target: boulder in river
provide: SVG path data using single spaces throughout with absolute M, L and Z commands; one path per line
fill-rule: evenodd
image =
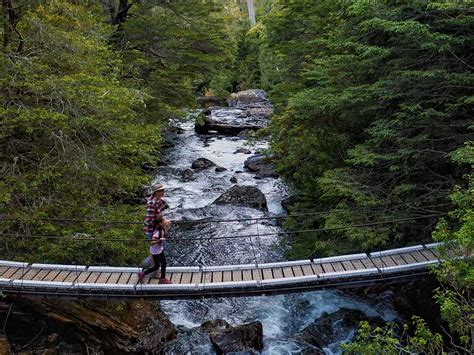
M 208 333 L 217 354 L 225 354 L 233 352 L 251 352 L 256 351 L 261 352 L 263 349 L 263 329 L 262 324 L 258 321 L 233 327 L 223 320 L 216 320 L 214 321 L 204 323 L 201 327 L 202 330 Z
M 268 100 L 265 92 L 261 90 L 249 90 L 231 94 L 229 101 L 229 108 L 213 107 L 204 110 L 196 117 L 195 126 L 195 131 L 199 134 L 205 134 L 211 131 L 215 131 L 221 134 L 236 136 L 241 134 L 241 132 L 246 132 L 242 138 L 246 138 L 249 131 L 256 131 L 266 127 L 270 121 L 270 118 L 273 112 L 273 107 Z
M 230 328 L 231 326 L 228 322 L 222 319 L 217 319 L 215 320 L 211 320 L 206 322 L 202 324 L 200 328 L 204 331 L 208 333 L 218 331 L 224 330 Z
M 187 169 L 182 172 L 182 177 L 184 181 L 189 181 L 193 179 L 194 177 L 194 170 L 192 169 Z
M 257 187 L 251 186 L 239 186 L 237 185 L 232 187 L 224 193 L 213 202 L 216 204 L 232 204 L 232 205 L 248 207 L 264 210 L 267 211 L 267 202 L 265 196 Z
M 205 158 L 199 158 L 193 162 L 191 166 L 192 169 L 199 171 L 207 169 L 211 167 L 216 166 L 216 164 L 210 160 Z
M 382 326 L 385 324 L 384 320 L 380 317 L 367 316 L 364 312 L 354 309 L 342 308 L 333 313 L 324 313 L 321 317 L 317 319 L 296 336 L 297 340 L 302 341 L 320 348 L 322 348 L 340 340 L 343 340 L 352 329 L 357 329 L 361 321 L 368 321 L 372 324 L 378 326 Z
M 227 170 L 226 168 L 221 166 L 217 166 L 215 169 L 215 172 L 222 172 Z
M 244 166 L 249 170 L 257 173 L 257 178 L 266 178 L 268 177 L 273 178 L 278 178 L 279 174 L 275 172 L 274 168 L 273 163 L 269 161 L 268 157 L 261 154 L 257 154 L 250 157 L 244 162 Z
M 198 328 L 181 330 L 176 339 L 173 340 L 167 343 L 164 348 L 162 354 L 210 354 L 215 352 L 214 347 L 207 333 L 203 331 Z
M 241 148 L 243 147 L 239 148 L 232 153 L 235 154 L 251 154 L 251 151 L 249 149 L 245 148 Z
M 260 89 L 248 89 L 250 90 L 241 91 L 236 93 L 232 93 L 228 99 L 228 103 L 230 107 L 238 107 L 256 103 L 268 103 L 268 96 L 266 92 Z
M 206 134 L 210 131 L 215 131 L 224 135 L 237 136 L 243 131 L 256 131 L 266 127 L 268 125 L 271 112 L 270 108 L 251 108 L 247 109 L 229 109 L 211 110 L 208 115 L 202 114 L 197 117 L 195 124 L 195 131 L 199 134 Z

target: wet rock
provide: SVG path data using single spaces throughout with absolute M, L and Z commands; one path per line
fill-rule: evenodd
M 191 168 L 198 171 L 207 169 L 211 167 L 216 166 L 216 164 L 210 160 L 205 158 L 199 158 L 192 163 Z
M 263 349 L 263 328 L 261 323 L 257 321 L 251 323 L 233 327 L 223 320 L 218 320 L 213 323 L 208 322 L 203 325 L 202 329 L 208 333 L 215 350 L 217 354 L 226 354 L 232 352 L 248 352 L 253 353 L 253 351 L 261 352 Z
M 216 204 L 232 204 L 232 205 L 248 207 L 264 210 L 267 211 L 267 202 L 264 194 L 257 188 L 253 186 L 236 186 L 238 185 L 232 187 L 224 193 L 218 198 L 213 202 Z
M 218 320 L 214 320 L 208 321 L 202 324 L 200 328 L 204 331 L 206 332 L 221 331 L 230 328 L 231 326 L 229 323 L 222 319 L 216 319 Z
M 372 324 L 378 326 L 383 326 L 385 323 L 383 319 L 379 317 L 371 317 L 359 310 L 344 308 L 342 308 L 331 314 L 325 313 L 313 323 L 311 324 L 295 337 L 297 340 L 302 341 L 317 347 L 322 348 L 339 340 L 343 340 L 352 329 L 357 329 L 361 321 L 368 321 Z M 354 338 L 356 334 L 354 333 Z
M 6 336 L 0 335 L 0 354 L 8 355 L 11 354 L 11 349 L 10 344 Z
M 194 177 L 194 170 L 190 169 L 183 170 L 182 177 L 184 181 L 189 181 L 193 179 Z
M 234 183 L 238 183 L 238 180 L 236 176 L 234 176 L 230 178 L 230 182 Z
M 227 170 L 226 168 L 219 166 L 218 165 L 215 169 L 215 172 L 222 172 Z
M 275 172 L 273 164 L 268 160 L 268 158 L 261 154 L 257 154 L 248 158 L 244 163 L 244 166 L 249 170 L 257 173 L 256 178 L 262 179 L 263 178 L 278 178 L 279 174 Z
M 211 131 L 214 131 L 221 134 L 233 136 L 237 135 L 243 131 L 256 131 L 266 127 L 268 123 L 268 117 L 261 118 L 259 117 L 247 117 L 247 116 L 243 119 L 236 116 L 232 116 L 233 120 L 231 121 L 225 119 L 226 117 L 219 118 L 208 116 L 206 116 L 203 120 L 195 124 L 195 131 L 199 134 L 206 134 Z
M 248 89 L 250 90 L 241 91 L 236 93 L 232 93 L 229 98 L 227 102 L 230 107 L 238 107 L 256 103 L 268 103 L 268 96 L 266 92 L 260 89 Z
M 177 338 L 166 344 L 164 349 L 162 353 L 165 354 L 209 354 L 214 353 L 213 345 L 210 339 L 208 334 L 198 329 L 194 329 L 190 330 L 185 330 L 179 333 Z
M 314 346 L 309 345 L 304 346 L 299 353 L 301 355 L 325 355 L 326 353 L 322 350 L 321 349 Z
M 252 103 L 244 103 L 244 101 L 239 101 L 238 107 L 228 108 L 220 108 L 216 107 L 207 109 L 203 111 L 196 117 L 195 124 L 195 131 L 199 134 L 205 134 L 211 131 L 226 135 L 235 136 L 241 134 L 241 132 L 246 131 L 245 138 L 250 131 L 256 131 L 268 126 L 273 110 L 273 106 L 266 100 L 259 100 Z
M 60 353 L 85 353 L 84 344 L 88 344 L 101 353 L 127 353 L 160 352 L 166 342 L 176 338 L 176 328 L 160 310 L 158 302 L 146 301 L 121 302 L 118 309 L 116 303 L 96 302 L 82 300 L 78 301 L 52 301 L 20 299 L 15 301 L 15 307 L 21 310 L 21 315 L 12 317 L 7 325 L 7 332 L 14 345 L 17 338 L 23 343 L 24 327 L 18 330 L 18 324 L 22 322 L 14 317 L 33 317 L 35 322 L 27 321 L 33 324 L 47 324 L 47 329 L 56 333 L 46 337 L 38 338 L 38 342 L 44 344 L 46 349 Z M 61 342 L 56 346 L 52 345 L 58 341 L 58 336 Z M 38 333 L 35 328 L 34 333 Z
M 267 167 L 269 163 L 267 161 L 265 156 L 261 154 L 256 154 L 246 159 L 245 163 L 244 161 L 244 166 L 249 170 L 253 172 L 258 172 Z
M 232 153 L 235 154 L 251 154 L 251 151 L 249 149 L 243 148 L 238 148 L 237 150 Z

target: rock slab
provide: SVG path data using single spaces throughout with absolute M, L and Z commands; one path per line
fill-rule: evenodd
M 215 131 L 221 134 L 234 136 L 238 136 L 243 131 L 247 137 L 249 131 L 256 131 L 261 129 L 267 127 L 273 112 L 273 107 L 267 98 L 267 94 L 262 90 L 249 90 L 231 94 L 228 101 L 230 107 L 226 108 L 218 107 L 211 107 L 204 110 L 196 117 L 195 130 L 198 134 L 206 134 L 210 131 Z
M 266 211 L 267 209 L 267 202 L 264 194 L 257 188 L 253 186 L 239 186 L 237 185 L 232 187 L 224 193 L 213 202 L 216 204 L 230 204 L 238 206 L 248 207 L 252 208 L 259 209 Z
M 269 158 L 261 154 L 257 154 L 248 158 L 244 163 L 244 165 L 249 171 L 257 173 L 256 178 L 278 178 L 279 174 L 275 172 L 275 169 L 273 165 L 269 160 Z
M 241 91 L 236 93 L 232 93 L 229 98 L 227 102 L 230 107 L 237 107 L 246 106 L 250 104 L 259 103 L 268 103 L 268 96 L 266 92 L 260 89 L 248 89 L 250 90 Z
M 263 349 L 263 329 L 262 324 L 258 321 L 233 327 L 223 320 L 216 320 L 214 321 L 206 322 L 201 327 L 202 330 L 208 333 L 215 350 L 217 354 L 226 354 L 236 352 L 248 352 L 253 353 L 253 351 L 261 352 Z
M 361 321 L 368 321 L 372 324 L 377 325 L 384 325 L 385 323 L 383 319 L 379 317 L 374 317 L 368 316 L 360 310 L 354 309 L 342 308 L 333 313 L 325 313 L 313 323 L 304 329 L 301 333 L 296 336 L 296 339 L 320 348 L 323 348 L 335 342 L 342 340 L 351 330 L 355 328 L 357 329 Z
M 216 164 L 210 160 L 206 158 L 199 158 L 193 162 L 191 166 L 191 168 L 197 171 L 199 171 L 207 169 L 211 167 L 216 166 Z

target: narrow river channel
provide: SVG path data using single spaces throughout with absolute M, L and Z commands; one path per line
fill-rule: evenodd
M 285 214 L 280 202 L 291 193 L 281 178 L 260 178 L 253 172 L 247 171 L 244 167 L 245 160 L 267 148 L 268 142 L 254 139 L 251 143 L 245 138 L 222 135 L 217 133 L 197 134 L 194 129 L 194 119 L 191 115 L 188 121 L 176 123 L 176 128 L 169 138 L 172 143 L 166 154 L 166 165 L 155 178 L 166 186 L 166 200 L 170 207 L 166 212 L 167 217 L 173 220 L 221 219 L 252 218 Z M 162 308 L 180 331 L 179 339 L 166 349 L 166 353 L 213 354 L 214 350 L 208 338 L 195 329 L 207 320 L 222 319 L 233 325 L 259 321 L 263 324 L 264 354 L 281 354 L 316 353 L 316 349 L 299 338 L 298 334 L 325 313 L 332 313 L 344 308 L 360 310 L 368 316 L 378 316 L 389 322 L 397 318 L 387 293 L 362 299 L 337 291 L 316 291 L 297 294 L 273 296 L 211 299 L 188 301 L 162 301 Z M 168 244 L 168 262 L 169 266 L 184 265 L 215 265 L 278 261 L 284 260 L 284 254 L 280 245 L 278 235 L 249 239 L 213 239 L 218 236 L 274 233 L 282 230 L 274 220 L 222 223 L 206 223 L 183 228 L 174 228 L 172 233 L 176 236 L 196 239 L 189 243 Z M 268 204 L 268 211 L 231 205 L 216 205 L 212 202 L 235 184 L 246 186 L 255 186 L 264 193 Z M 339 344 L 352 336 L 355 328 L 340 329 L 323 349 L 327 354 L 340 353 Z M 215 166 L 199 171 L 188 170 L 197 158 L 206 158 L 227 170 L 216 172 Z M 221 108 L 211 112 L 232 122 L 242 112 L 235 108 Z M 334 330 L 338 328 L 338 324 L 333 324 Z

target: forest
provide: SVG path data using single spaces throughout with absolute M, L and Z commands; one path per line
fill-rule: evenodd
M 399 353 L 402 349 L 414 353 L 468 352 L 474 350 L 472 289 L 474 278 L 472 253 L 474 241 L 474 132 L 474 6 L 468 1 L 399 0 L 395 1 L 255 0 L 256 24 L 247 18 L 247 3 L 234 0 L 199 1 L 195 0 L 2 0 L 2 29 L 0 135 L 1 174 L 0 183 L 0 253 L 3 259 L 66 263 L 101 263 L 134 265 L 142 252 L 126 242 L 110 243 L 106 239 L 141 239 L 143 226 L 113 223 L 122 220 L 143 220 L 143 190 L 151 181 L 150 169 L 159 169 L 170 123 L 199 108 L 198 97 L 226 98 L 234 91 L 259 88 L 267 91 L 275 109 L 270 126 L 258 133 L 271 139 L 267 154 L 294 192 L 290 212 L 317 211 L 325 213 L 285 222 L 285 229 L 327 229 L 321 234 L 303 233 L 291 240 L 289 259 L 334 255 L 438 241 L 457 247 L 465 259 L 451 259 L 434 272 L 440 284 L 433 295 L 447 324 L 449 336 L 433 332 L 422 319 L 414 319 L 402 336 L 391 328 L 375 328 L 363 323 L 356 341 L 345 346 L 348 353 Z M 47 235 L 53 238 L 23 238 L 30 235 Z M 81 240 L 81 236 L 98 236 L 95 241 Z

